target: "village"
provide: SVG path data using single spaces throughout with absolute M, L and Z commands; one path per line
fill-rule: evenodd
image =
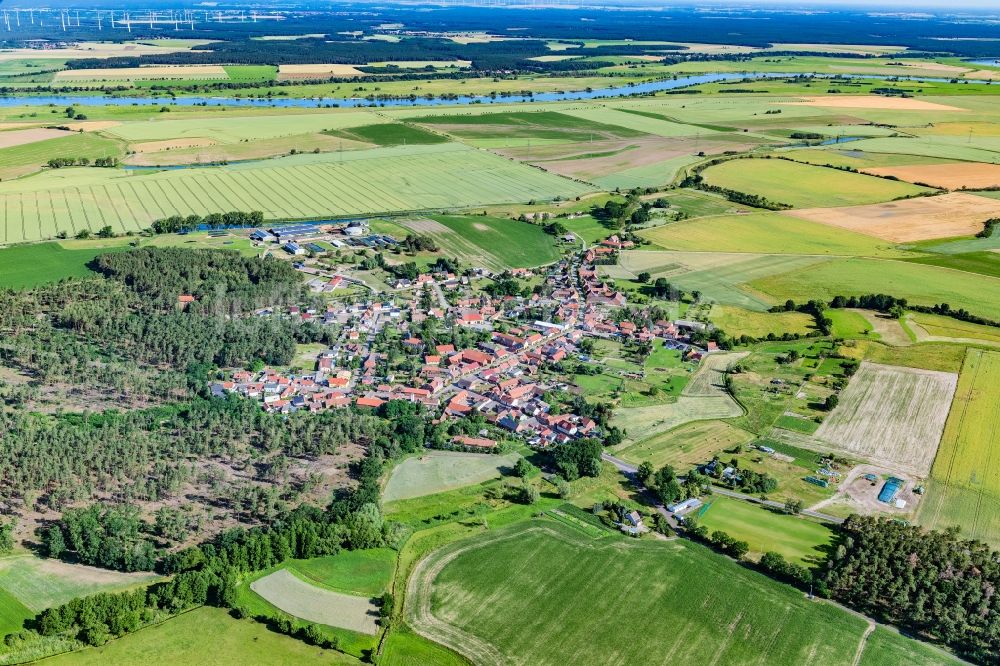
M 325 311 L 314 307 L 263 308 L 256 315 L 307 321 L 334 328 L 338 341 L 318 353 L 313 370 L 293 373 L 272 368 L 240 369 L 210 386 L 213 395 L 237 394 L 259 402 L 266 411 L 286 414 L 301 410 L 318 411 L 351 407 L 375 410 L 393 399 L 417 403 L 440 419 L 458 419 L 479 415 L 497 436 L 457 437 L 450 443 L 459 450 L 497 450 L 501 439 L 517 440 L 538 448 L 556 446 L 577 438 L 603 436 L 596 419 L 556 408 L 545 397 L 573 387 L 563 378 L 550 372 L 553 365 L 567 359 L 588 359 L 580 344 L 587 338 L 659 346 L 680 351 L 686 360 L 696 362 L 717 348 L 714 342 L 693 345 L 690 334 L 706 329 L 702 322 L 657 320 L 651 325 L 638 325 L 619 315 L 628 304 L 625 294 L 598 278 L 597 264 L 632 244 L 613 235 L 598 246 L 572 252 L 555 264 L 541 269 L 513 269 L 498 277 L 481 268 L 472 268 L 463 275 L 443 271 L 419 274 L 415 280 L 395 280 L 394 292 L 370 293 L 367 297 L 328 301 Z M 300 240 L 317 234 L 315 225 L 278 233 L 256 230 L 250 236 L 259 242 L 276 244 L 295 257 L 296 267 L 308 275 L 311 291 L 325 294 L 350 285 L 353 278 L 320 270 L 299 258 Z M 527 296 L 509 294 L 493 295 L 475 285 L 475 276 L 511 281 L 530 278 L 541 275 L 547 288 Z M 369 235 L 361 224 L 353 222 L 340 230 L 349 242 L 396 244 L 395 238 Z M 452 340 L 444 345 L 436 337 Z

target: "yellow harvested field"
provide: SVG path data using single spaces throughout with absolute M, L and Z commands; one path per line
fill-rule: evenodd
M 369 63 L 369 67 L 384 67 L 393 66 L 401 68 L 424 68 L 429 66 L 435 68 L 447 68 L 452 67 L 463 68 L 467 68 L 471 66 L 471 61 L 465 60 L 425 60 L 423 61 L 386 61 Z
M 67 136 L 67 131 L 52 129 L 38 128 L 36 129 L 26 129 L 0 132 L 0 149 L 23 145 L 60 137 Z
M 296 78 L 319 77 L 329 76 L 332 77 L 349 77 L 362 76 L 365 74 L 352 65 L 342 64 L 288 64 L 279 66 L 278 73 L 278 78 Z
M 806 97 L 794 102 L 776 102 L 780 104 L 800 105 L 820 107 L 895 110 L 910 111 L 966 111 L 960 108 L 913 98 L 891 97 L 877 95 L 861 96 L 837 95 L 833 96 L 826 96 Z
M 864 170 L 868 173 L 881 176 L 892 176 L 905 181 L 930 185 L 936 187 L 954 190 L 964 188 L 977 189 L 1000 186 L 1000 165 L 985 163 L 952 163 L 938 165 L 934 164 L 877 168 Z
M 1000 71 L 994 70 L 975 70 L 964 74 L 963 78 L 969 79 L 988 80 L 1000 80 Z
M 183 138 L 167 140 L 142 142 L 130 145 L 130 149 L 138 153 L 152 153 L 178 149 L 213 146 L 217 143 L 214 139 L 202 137 L 195 137 L 193 138 Z
M 794 211 L 794 217 L 808 220 L 865 234 L 895 242 L 905 242 L 970 235 L 982 231 L 985 220 L 1000 216 L 1000 201 L 965 193 L 950 193 L 933 197 L 922 197 L 869 205 L 834 208 L 799 209 Z
M 869 460 L 874 463 L 924 477 L 929 474 L 943 432 L 957 384 L 957 374 L 875 364 L 864 362 L 841 395 L 839 404 L 815 433 L 814 440 L 817 448 L 827 447 Z
M 221 65 L 178 65 L 174 66 L 156 65 L 146 67 L 81 69 L 65 70 L 58 72 L 55 76 L 55 82 L 72 81 L 95 81 L 113 80 L 120 81 L 129 80 L 188 79 L 230 79 L 226 71 Z
M 146 44 L 130 43 L 124 44 L 118 43 L 83 42 L 72 48 L 59 48 L 43 49 L 25 48 L 0 50 L 0 62 L 6 61 L 28 59 L 42 59 L 63 60 L 91 58 L 104 59 L 115 57 L 166 54 L 190 50 L 185 47 L 169 47 Z M 201 43 L 209 43 L 213 40 L 201 40 Z
M 59 125 L 67 128 L 72 131 L 79 131 L 90 132 L 99 131 L 115 127 L 123 124 L 119 121 L 81 121 Z

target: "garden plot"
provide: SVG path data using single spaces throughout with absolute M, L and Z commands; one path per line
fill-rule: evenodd
M 921 476 L 929 474 L 942 434 L 957 381 L 956 374 L 882 365 L 865 362 L 860 368 L 841 395 L 839 405 L 822 424 L 814 436 L 817 447 L 826 446 L 892 468 L 896 468 Z
M 1000 201 L 967 193 L 951 193 L 933 197 L 920 197 L 877 204 L 839 208 L 819 208 L 795 210 L 792 214 L 796 217 L 899 243 L 976 234 L 982 230 L 986 220 L 1000 215 Z
M 380 611 L 369 598 L 344 594 L 310 585 L 285 569 L 279 570 L 250 584 L 250 588 L 271 604 L 292 616 L 316 623 L 350 630 L 374 636 L 378 631 L 377 619 Z

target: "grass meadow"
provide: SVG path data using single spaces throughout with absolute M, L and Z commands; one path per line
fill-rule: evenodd
M 758 338 L 762 338 L 770 334 L 779 336 L 785 333 L 793 333 L 806 334 L 814 329 L 814 319 L 808 314 L 796 312 L 766 313 L 725 305 L 714 305 L 711 310 L 709 318 L 716 326 L 731 336 L 738 337 L 742 335 Z
M 390 473 L 383 492 L 383 500 L 388 503 L 450 491 L 464 486 L 477 484 L 502 475 L 502 470 L 512 468 L 519 456 L 515 454 L 501 455 L 439 451 L 425 451 L 421 455 L 408 458 L 394 467 Z
M 851 664 L 865 629 L 865 621 L 829 605 L 807 601 L 800 592 L 748 570 L 687 541 L 625 541 L 618 539 L 593 539 L 567 525 L 533 521 L 449 546 L 431 556 L 414 574 L 407 602 L 407 620 L 420 632 L 454 647 L 480 664 L 606 664 L 609 660 L 631 664 L 661 664 L 667 654 L 671 663 L 709 662 L 718 664 L 795 663 Z M 623 630 L 595 631 L 595 624 L 610 616 Z
M 858 666 L 897 666 L 901 664 L 919 664 L 923 666 L 957 666 L 965 662 L 933 646 L 908 638 L 889 628 L 878 626 L 867 640 Z
M 299 577 L 319 586 L 347 594 L 371 597 L 379 596 L 385 591 L 391 578 L 396 555 L 395 551 L 387 548 L 346 551 L 334 555 L 304 560 L 290 560 L 285 566 Z
M 121 157 L 123 153 L 121 142 L 109 139 L 93 133 L 74 133 L 61 137 L 0 149 L 0 179 L 5 180 L 41 170 L 51 158 L 89 158 L 92 162 L 95 158 L 108 157 Z
M 42 244 L 20 245 L 0 250 L 0 265 L 4 266 L 0 274 L 0 287 L 24 288 L 72 277 L 84 277 L 94 274 L 86 265 L 98 255 L 108 251 L 103 248 L 68 250 L 56 243 L 40 243 Z
M 749 545 L 751 554 L 756 558 L 769 551 L 778 552 L 790 561 L 809 566 L 825 561 L 827 557 L 825 550 L 833 541 L 835 532 L 825 524 L 798 517 L 782 514 L 755 504 L 722 496 L 713 496 L 705 500 L 706 506 L 697 512 L 697 522 L 712 531 L 720 530 L 737 539 L 746 541 Z
M 501 267 L 532 267 L 555 262 L 560 255 L 555 243 L 555 237 L 545 233 L 542 227 L 512 220 L 483 216 L 434 216 L 434 220 L 446 227 L 463 240 L 476 246 L 480 251 L 492 255 Z M 442 238 L 442 245 L 447 248 L 448 238 Z
M 692 466 L 706 462 L 716 453 L 752 441 L 755 437 L 747 432 L 718 420 L 690 423 L 669 431 L 658 433 L 640 442 L 630 445 L 616 452 L 617 457 L 637 464 L 647 460 L 657 468 L 669 464 L 680 470 L 686 470 Z
M 939 450 L 932 469 L 932 480 L 927 498 L 922 504 L 918 520 L 928 527 L 942 528 L 957 524 L 965 534 L 997 544 L 1000 540 L 1000 454 L 995 447 L 1000 438 L 1000 412 L 996 409 L 1000 398 L 1000 353 L 970 349 L 966 357 Z
M 704 170 L 703 175 L 707 183 L 746 193 L 761 195 L 774 202 L 787 204 L 797 208 L 827 207 L 857 205 L 884 202 L 900 197 L 913 195 L 929 190 L 914 185 L 828 168 L 777 159 L 741 159 L 728 161 Z
M 780 301 L 790 298 L 800 302 L 816 298 L 828 300 L 837 295 L 858 296 L 875 292 L 891 294 L 897 297 L 906 298 L 912 303 L 924 305 L 947 303 L 956 308 L 960 305 L 972 313 L 993 319 L 1000 319 L 1000 279 L 909 262 L 863 258 L 850 258 L 817 263 L 794 270 L 751 278 L 748 283 L 749 287 Z
M 901 257 L 909 254 L 895 249 L 887 242 L 865 235 L 796 218 L 791 215 L 767 212 L 749 214 L 716 216 L 668 224 L 640 233 L 654 245 L 668 250 L 749 253 L 770 253 L 842 256 L 884 256 Z
M 271 631 L 261 624 L 249 619 L 235 620 L 221 608 L 201 607 L 154 626 L 146 628 L 97 648 L 90 648 L 46 659 L 44 663 L 59 666 L 125 666 L 143 663 L 167 663 L 179 666 L 201 666 L 208 663 L 218 666 L 243 666 L 249 663 L 274 666 L 304 665 L 351 665 L 362 663 L 349 655 L 310 646 L 301 641 Z

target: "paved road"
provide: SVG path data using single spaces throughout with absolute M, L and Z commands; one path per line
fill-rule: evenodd
M 712 492 L 719 495 L 759 504 L 780 510 L 784 508 L 784 504 L 771 500 L 762 500 L 758 497 L 714 486 Z M 606 461 L 611 463 L 625 475 L 633 478 L 637 471 L 637 466 L 609 454 L 602 452 L 602 458 Z M 841 524 L 843 519 L 817 511 L 801 510 L 802 515 L 837 524 Z M 679 481 L 684 481 L 682 476 Z

